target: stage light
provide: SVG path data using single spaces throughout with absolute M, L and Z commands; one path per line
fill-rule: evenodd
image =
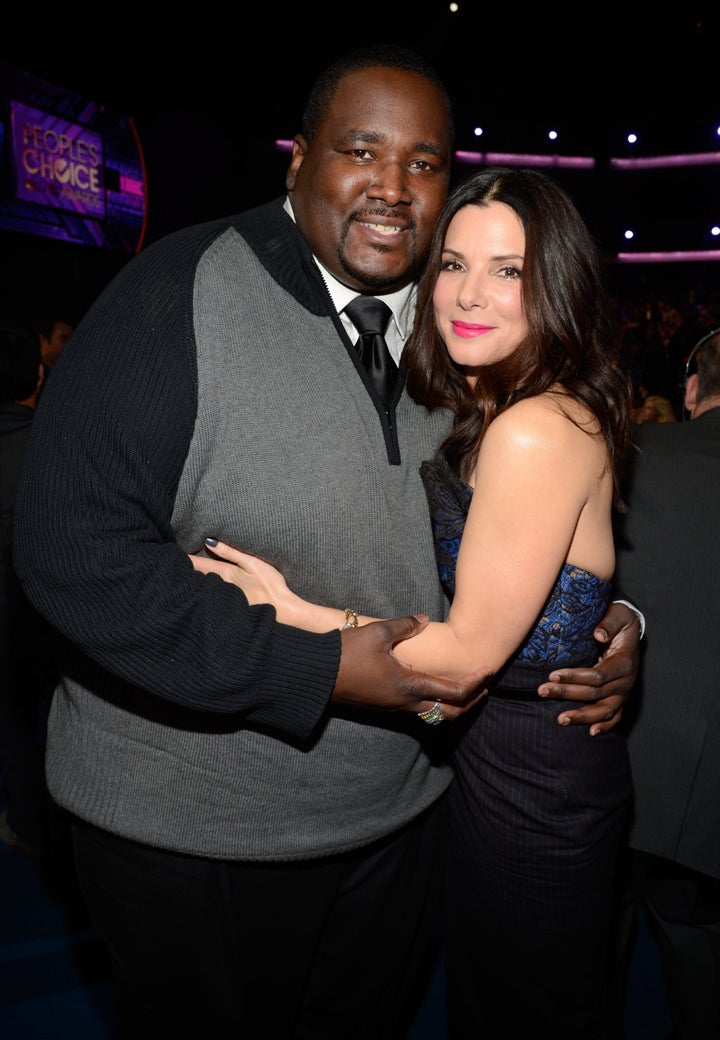
M 619 169 L 642 169 L 665 168 L 695 166 L 716 164 L 720 163 L 720 152 L 705 152 L 688 154 L 653 156 L 633 159 L 617 158 L 611 158 L 609 162 L 611 167 Z
M 615 259 L 618 263 L 664 263 L 720 261 L 720 250 L 683 250 L 685 251 L 663 252 L 659 251 L 630 253 L 617 253 Z
M 551 167 L 574 169 L 594 169 L 596 160 L 591 157 L 517 153 L 458 150 L 455 154 L 455 158 L 458 162 L 476 165 L 487 164 L 495 164 L 513 166 Z

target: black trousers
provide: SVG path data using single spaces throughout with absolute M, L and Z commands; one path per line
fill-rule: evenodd
M 139 845 L 74 820 L 73 834 L 79 882 L 95 929 L 109 951 L 116 986 L 118 1033 L 121 1040 L 153 1040 L 210 1037 L 217 1040 L 400 1040 L 406 1032 L 435 952 L 445 841 L 445 800 L 391 838 L 348 854 L 307 862 L 250 864 L 189 857 Z

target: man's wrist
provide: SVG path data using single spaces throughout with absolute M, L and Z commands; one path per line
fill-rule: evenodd
M 624 599 L 617 599 L 612 602 L 624 604 L 637 616 L 640 629 L 640 638 L 643 639 L 645 632 L 645 618 L 643 614 L 636 606 Z

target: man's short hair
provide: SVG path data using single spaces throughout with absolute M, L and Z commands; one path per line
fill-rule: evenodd
M 697 404 L 710 397 L 720 396 L 720 326 L 704 335 L 693 348 L 688 357 L 685 367 L 685 381 L 693 373 L 697 372 Z
M 366 45 L 355 49 L 335 60 L 320 73 L 310 91 L 306 104 L 302 122 L 302 132 L 309 145 L 332 104 L 340 83 L 348 74 L 371 68 L 385 68 L 416 74 L 434 84 L 445 99 L 451 141 L 454 136 L 454 124 L 453 105 L 448 90 L 436 69 L 420 54 L 408 47 L 399 44 L 386 43 Z

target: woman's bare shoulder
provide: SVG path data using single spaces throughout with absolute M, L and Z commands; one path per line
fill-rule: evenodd
M 507 433 L 513 430 L 536 430 L 540 434 L 543 430 L 552 431 L 564 430 L 570 436 L 573 430 L 564 428 L 568 426 L 587 434 L 596 434 L 599 428 L 596 417 L 586 405 L 561 390 L 552 389 L 540 394 L 525 398 L 515 403 L 497 417 L 491 425 L 499 424 L 499 428 Z

